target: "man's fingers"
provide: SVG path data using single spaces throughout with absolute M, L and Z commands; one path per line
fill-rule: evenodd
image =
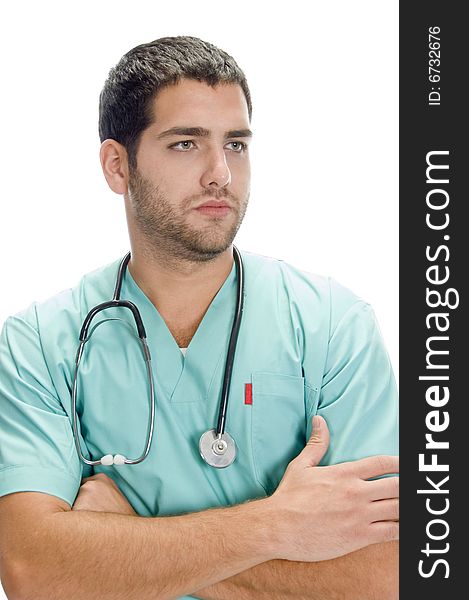
M 399 522 L 389 521 L 381 521 L 370 524 L 370 528 L 371 538 L 370 543 L 378 543 L 387 542 L 399 539 Z
M 329 431 L 326 422 L 322 416 L 314 415 L 312 422 L 312 433 L 303 451 L 298 455 L 297 460 L 310 466 L 317 466 L 326 452 L 329 445 Z
M 349 469 L 360 478 L 366 480 L 374 477 L 378 477 L 387 474 L 399 473 L 399 456 L 383 455 L 369 457 L 352 462 L 346 463 Z
M 396 499 L 390 499 L 388 500 L 381 500 L 370 503 L 370 516 L 372 522 L 385 521 L 399 521 L 399 501 Z
M 385 478 L 365 482 L 368 498 L 373 501 L 386 499 L 399 498 L 399 477 L 395 476 L 393 477 L 383 477 Z

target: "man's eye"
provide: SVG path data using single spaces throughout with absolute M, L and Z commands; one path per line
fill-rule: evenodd
M 231 148 L 234 152 L 239 153 L 240 153 L 244 152 L 247 148 L 247 144 L 243 142 L 239 141 L 232 141 L 227 144 L 227 145 L 232 147 Z
M 193 144 L 193 142 L 189 140 L 185 140 L 171 145 L 170 148 L 173 148 L 180 151 L 186 151 L 191 149 Z

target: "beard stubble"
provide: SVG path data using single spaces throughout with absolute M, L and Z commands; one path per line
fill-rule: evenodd
M 248 204 L 249 194 L 241 201 L 224 188 L 208 189 L 197 196 L 187 198 L 180 207 L 173 207 L 158 187 L 142 176 L 138 170 L 132 169 L 129 178 L 129 198 L 137 226 L 144 238 L 147 250 L 152 254 L 165 255 L 173 259 L 194 262 L 203 262 L 211 260 L 230 247 L 243 220 Z M 235 216 L 228 227 L 225 217 L 212 217 L 205 226 L 195 228 L 188 223 L 187 216 L 194 206 L 195 201 L 205 196 L 216 199 L 227 199 Z

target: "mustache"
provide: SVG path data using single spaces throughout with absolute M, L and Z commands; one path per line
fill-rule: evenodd
M 223 188 L 219 189 L 205 190 L 199 194 L 192 196 L 188 199 L 188 206 L 196 205 L 202 203 L 208 199 L 215 200 L 226 200 L 230 205 L 237 206 L 239 202 L 238 198 L 228 190 Z

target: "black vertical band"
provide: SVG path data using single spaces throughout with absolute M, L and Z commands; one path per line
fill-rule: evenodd
M 469 373 L 468 354 L 467 293 L 469 224 L 466 207 L 469 201 L 466 179 L 468 168 L 468 111 L 465 93 L 467 88 L 468 26 L 463 16 L 464 3 L 427 1 L 423 2 L 400 2 L 400 295 L 401 301 L 400 354 L 401 426 L 401 505 L 400 598 L 447 599 L 464 595 L 464 569 L 468 508 L 467 493 L 466 442 L 469 438 L 465 418 L 469 397 L 465 376 Z

